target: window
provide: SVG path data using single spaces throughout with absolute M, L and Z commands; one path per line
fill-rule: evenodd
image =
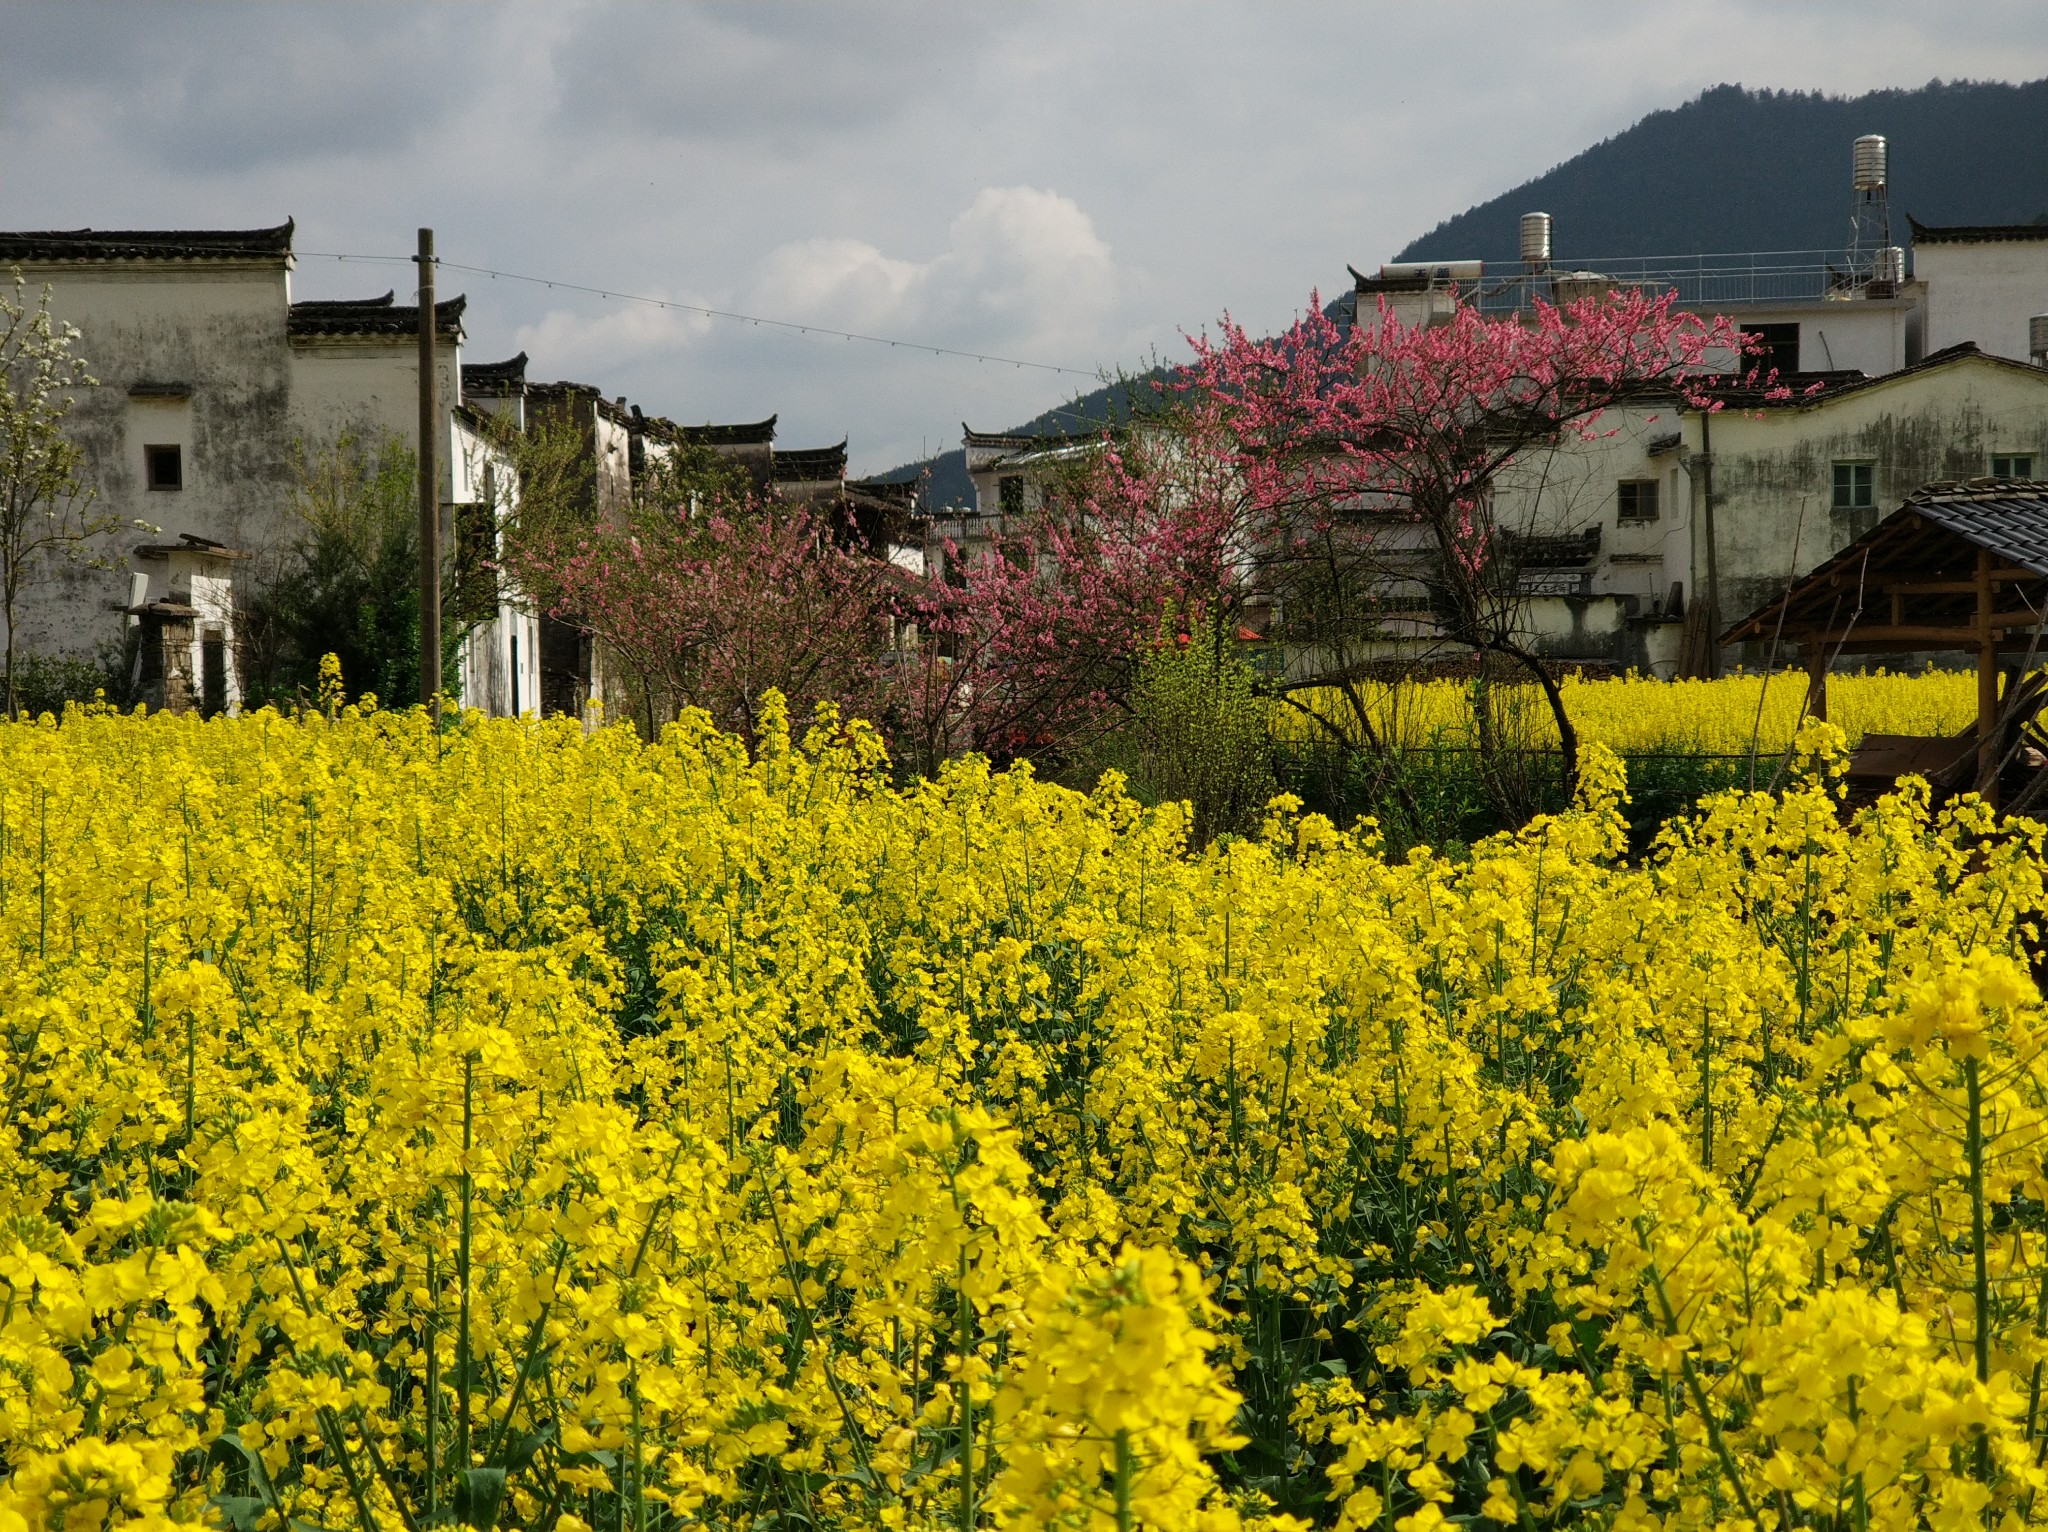
M 1832 508 L 1838 510 L 1865 509 L 1874 507 L 1874 464 L 1867 462 L 1837 462 L 1833 464 Z
M 1625 522 L 1656 520 L 1659 515 L 1660 483 L 1657 479 L 1619 480 L 1618 487 L 1618 519 Z
M 1800 353 L 1800 326 L 1796 323 L 1743 325 L 1742 334 L 1757 341 L 1759 348 L 1748 353 L 1742 361 L 1742 370 L 1746 372 L 1752 368 L 1765 372 L 1775 370 L 1781 373 L 1793 373 L 1799 371 Z
M 1022 476 L 1008 475 L 1000 478 L 998 482 L 1000 511 L 1005 515 L 1018 515 L 1024 511 L 1024 482 Z
M 176 491 L 182 489 L 182 455 L 180 445 L 148 445 L 144 447 L 147 488 L 152 491 Z
M 2032 479 L 2034 475 L 2034 454 L 1994 454 L 1991 459 L 1991 473 L 1993 477 Z

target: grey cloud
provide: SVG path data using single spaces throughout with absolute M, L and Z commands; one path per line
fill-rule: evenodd
M 879 0 L 863 4 L 806 4 L 785 0 L 737 0 L 682 6 L 639 0 L 610 0 L 579 13 L 575 31 L 554 53 L 559 119 L 572 126 L 599 124 L 622 131 L 720 139 L 765 135 L 784 142 L 893 119 L 935 86 L 956 90 L 1000 26 L 998 8 L 978 5 L 936 7 L 921 0 Z
M 183 173 L 237 173 L 270 162 L 367 157 L 408 147 L 464 109 L 480 51 L 478 11 L 382 4 L 306 7 L 265 4 L 180 4 L 173 27 L 160 0 L 97 0 L 90 4 L 11 6 L 4 22 L 10 81 L 5 112 L 10 131 L 39 119 L 63 117 L 116 141 L 159 166 Z

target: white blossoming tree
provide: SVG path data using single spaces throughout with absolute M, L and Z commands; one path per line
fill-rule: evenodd
M 91 491 L 82 479 L 82 452 L 63 432 L 63 422 L 74 402 L 73 389 L 94 384 L 85 360 L 73 353 L 81 332 L 51 316 L 48 286 L 32 309 L 27 301 L 25 281 L 17 268 L 12 275 L 12 296 L 0 289 L 0 622 L 5 628 L 4 673 L 0 677 L 8 717 L 17 711 L 15 672 L 18 603 L 25 591 L 56 562 L 89 559 L 94 539 L 120 525 L 118 517 L 93 514 Z

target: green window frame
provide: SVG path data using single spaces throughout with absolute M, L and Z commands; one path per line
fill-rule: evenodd
M 1872 461 L 1836 461 L 1832 466 L 1832 484 L 1831 507 L 1837 510 L 1869 509 L 1875 506 L 1875 465 Z

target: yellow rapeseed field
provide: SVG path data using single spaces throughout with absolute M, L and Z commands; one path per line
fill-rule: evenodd
M 1446 862 L 1275 805 L 1263 836 L 1187 852 L 1181 814 L 958 761 L 938 781 L 895 789 L 865 728 L 765 726 L 757 757 L 694 720 L 645 745 L 624 729 L 354 712 L 209 721 L 87 714 L 0 732 L 0 1529 L 523 1529 L 1349 1527 L 2002 1528 L 2047 1522 L 2048 1028 L 2026 958 L 2045 898 L 2040 833 L 1908 790 L 1843 823 L 1828 785 L 1835 735 L 1808 731 L 1800 786 L 1712 800 L 1641 865 L 1624 861 L 1618 762 L 1591 748 L 1581 806 Z
M 1568 714 L 1582 737 L 1626 754 L 1657 752 L 1740 755 L 1754 747 L 1767 756 L 1785 752 L 1803 722 L 1808 679 L 1800 672 L 1665 682 L 1639 676 L 1591 679 L 1573 673 L 1560 683 Z M 1929 671 L 1910 674 L 1876 672 L 1831 676 L 1828 687 L 1829 718 L 1854 746 L 1868 732 L 1938 735 L 1957 733 L 1975 721 L 1975 672 Z M 1443 679 L 1368 686 L 1361 698 L 1380 738 L 1404 746 L 1466 746 L 1472 744 L 1474 697 L 1469 683 Z M 1492 705 L 1523 743 L 1555 747 L 1558 735 L 1546 704 L 1532 684 L 1494 685 Z M 1347 700 L 1331 691 L 1317 691 L 1300 698 L 1318 713 L 1354 733 Z M 1321 732 L 1300 710 L 1280 704 L 1275 710 L 1275 728 L 1285 739 L 1310 740 Z

